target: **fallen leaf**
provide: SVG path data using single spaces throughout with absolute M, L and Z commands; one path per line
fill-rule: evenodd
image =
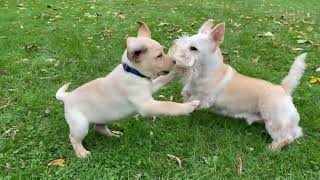
M 238 176 L 241 176 L 242 175 L 243 167 L 243 163 L 241 158 L 239 158 L 237 167 L 236 171 Z
M 251 61 L 255 64 L 257 64 L 259 60 L 260 56 L 257 57 Z
M 292 48 L 293 51 L 302 51 L 304 49 L 300 48 Z
M 54 58 L 50 58 L 45 60 L 50 63 L 57 61 L 56 60 L 55 58 Z
M 54 160 L 47 164 L 49 165 L 46 166 L 50 167 L 48 166 L 58 166 L 63 167 L 65 164 L 64 165 L 65 161 L 64 159 L 57 159 L 55 160 Z
M 308 82 L 311 84 L 320 83 L 320 77 L 311 76 Z
M 164 22 L 160 22 L 159 26 L 164 26 L 169 24 L 170 23 Z
M 32 45 L 25 45 L 25 50 L 28 52 L 36 51 L 40 48 L 35 44 L 30 44 Z
M 123 14 L 119 14 L 118 17 L 121 19 L 125 19 L 126 18 Z
M 301 40 L 297 40 L 298 45 L 299 44 L 303 44 L 308 42 L 308 40 L 304 40 L 300 39 Z
M 112 13 L 115 14 L 113 15 L 121 19 L 125 19 L 126 18 L 125 15 L 124 15 L 120 12 L 116 12 Z
M 266 33 L 258 35 L 258 37 L 274 37 L 274 34 L 271 32 L 266 32 Z
M 96 17 L 96 15 L 93 15 L 89 13 L 86 13 L 83 15 L 87 17 L 90 18 Z
M 167 154 L 167 155 L 170 159 L 175 160 L 178 164 L 179 168 L 183 167 L 182 166 L 182 163 L 180 158 L 171 154 Z

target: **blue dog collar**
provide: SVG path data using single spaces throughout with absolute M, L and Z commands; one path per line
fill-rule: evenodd
M 140 77 L 143 78 L 149 79 L 150 81 L 150 78 L 142 74 L 137 70 L 136 69 L 129 66 L 129 65 L 125 63 L 121 64 L 123 65 L 123 68 L 125 71 Z

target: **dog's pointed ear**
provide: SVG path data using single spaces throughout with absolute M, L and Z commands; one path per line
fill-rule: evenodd
M 198 30 L 198 33 L 209 33 L 212 27 L 213 23 L 213 19 L 210 19 L 205 22 L 204 23 Z
M 127 57 L 131 62 L 135 62 L 136 63 L 140 62 L 140 58 L 142 54 L 143 54 L 147 51 L 147 47 L 138 39 L 134 37 L 128 37 L 126 41 L 127 45 Z
M 221 23 L 219 24 L 212 30 L 210 34 L 211 38 L 211 40 L 219 44 L 221 44 L 223 42 L 224 38 L 225 27 L 225 23 Z
M 138 33 L 137 37 L 142 37 L 151 38 L 151 33 L 148 27 L 144 22 L 140 21 L 138 21 L 139 27 Z

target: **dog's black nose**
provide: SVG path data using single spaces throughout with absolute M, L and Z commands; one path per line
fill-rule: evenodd
M 172 60 L 173 64 L 176 64 L 176 61 L 174 60 Z

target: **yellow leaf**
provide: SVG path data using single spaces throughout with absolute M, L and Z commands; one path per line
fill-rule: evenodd
M 314 77 L 313 76 L 309 79 L 309 83 L 314 84 L 318 82 L 320 82 L 319 80 L 320 78 Z
M 54 160 L 47 164 L 49 165 L 46 166 L 58 166 L 63 167 L 65 164 L 64 165 L 65 161 L 64 159 L 57 159 L 55 160 Z
M 170 159 L 175 160 L 178 164 L 179 168 L 183 167 L 182 166 L 182 163 L 180 158 L 171 154 L 167 154 L 167 155 Z

